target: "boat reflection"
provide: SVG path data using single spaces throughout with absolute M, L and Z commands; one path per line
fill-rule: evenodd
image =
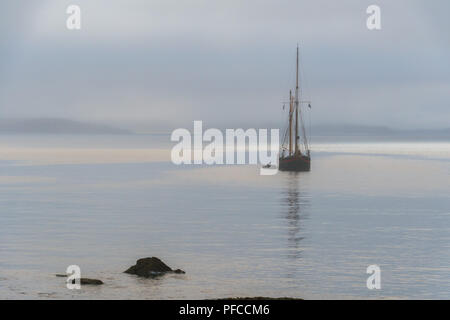
M 304 237 L 302 220 L 307 219 L 307 214 L 309 206 L 309 199 L 300 188 L 301 180 L 303 173 L 295 172 L 290 172 L 285 174 L 286 180 L 286 186 L 283 190 L 282 203 L 282 215 L 286 220 L 288 224 L 287 234 L 288 246 L 288 258 L 297 259 L 301 256 L 302 249 L 300 243 Z

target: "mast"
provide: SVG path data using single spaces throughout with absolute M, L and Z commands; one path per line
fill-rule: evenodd
M 295 101 L 296 120 L 295 127 L 295 154 L 297 155 L 299 152 L 299 146 L 298 141 L 299 137 L 298 124 L 298 113 L 299 103 L 299 48 L 297 44 L 296 66 L 296 80 Z
M 300 109 L 300 115 L 302 130 L 304 145 L 306 154 L 309 156 L 309 148 L 307 139 L 305 126 L 303 118 L 303 115 Z
M 307 139 L 306 130 L 304 122 L 303 113 L 302 115 L 301 109 L 298 109 L 299 107 L 299 102 L 298 100 L 296 101 L 297 109 L 297 113 L 300 113 L 301 129 L 302 129 L 303 141 L 304 146 L 306 155 L 310 156 L 309 155 L 309 148 Z M 298 96 L 298 89 L 299 61 L 299 48 L 297 44 L 297 98 Z M 298 130 L 297 133 L 298 135 Z
M 292 92 L 290 89 L 289 105 L 290 103 L 289 114 L 289 156 L 293 155 L 292 154 L 292 124 L 293 106 Z

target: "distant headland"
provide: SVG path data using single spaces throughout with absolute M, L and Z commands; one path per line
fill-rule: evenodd
M 14 118 L 10 119 L 0 119 L 0 133 L 21 134 L 131 134 L 132 132 L 124 129 L 118 128 L 112 126 L 95 123 L 85 122 L 60 118 Z

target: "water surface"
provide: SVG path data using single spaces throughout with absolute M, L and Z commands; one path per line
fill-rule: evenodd
M 312 172 L 307 173 L 280 173 L 275 176 L 260 176 L 257 166 L 176 166 L 171 163 L 168 137 L 147 135 L 111 136 L 23 136 L 0 137 L 0 299 L 195 299 L 237 296 L 285 296 L 307 298 L 450 298 L 450 143 L 443 141 L 375 141 L 314 139 Z M 140 257 L 158 256 L 171 267 L 185 269 L 186 275 L 169 275 L 159 279 L 141 279 L 122 273 Z M 80 265 L 84 277 L 103 279 L 105 285 L 98 287 L 83 286 L 82 290 L 68 290 L 63 279 L 54 276 L 73 264 Z M 382 290 L 366 289 L 366 267 L 372 264 L 380 265 L 382 272 Z

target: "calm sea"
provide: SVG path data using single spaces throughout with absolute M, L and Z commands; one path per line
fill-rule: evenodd
M 399 298 L 406 299 L 421 298 L 450 299 L 450 143 L 445 141 L 401 141 L 355 138 L 313 139 L 312 172 L 295 174 L 281 172 L 274 176 L 260 176 L 257 166 L 175 166 L 169 161 L 171 144 L 165 135 L 91 136 L 37 136 L 18 135 L 0 137 L 0 299 L 193 299 L 253 296 L 316 298 Z M 122 272 L 139 258 L 157 256 L 173 268 L 186 270 L 186 275 L 170 275 L 157 279 L 140 279 Z M 64 273 L 69 265 L 79 265 L 83 277 L 102 279 L 106 284 L 98 287 L 83 286 L 81 290 L 67 290 L 64 279 L 54 275 Z M 367 267 L 374 264 L 381 268 L 381 290 L 370 290 L 366 288 Z

